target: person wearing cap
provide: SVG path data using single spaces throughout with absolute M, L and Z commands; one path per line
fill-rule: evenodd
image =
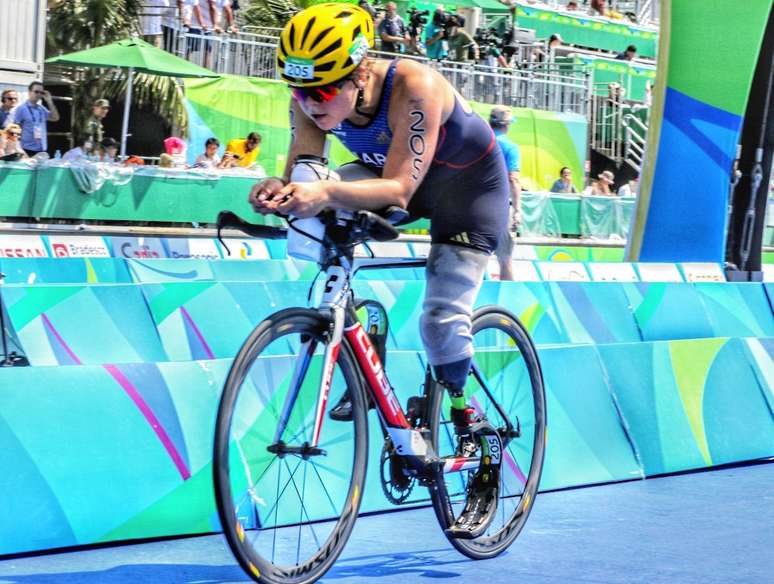
M 591 183 L 591 185 L 589 194 L 593 196 L 616 196 L 616 194 L 613 190 L 613 186 L 615 182 L 615 176 L 613 172 L 609 170 L 606 170 L 598 174 L 598 180 Z
M 519 179 L 520 163 L 520 151 L 517 145 L 507 137 L 508 128 L 514 122 L 511 109 L 505 106 L 494 106 L 490 112 L 489 123 L 495 135 L 495 138 L 504 159 L 509 183 L 513 218 L 512 222 L 502 235 L 495 251 L 496 256 L 500 265 L 500 280 L 513 280 L 513 275 L 511 259 L 513 247 L 513 240 L 510 232 L 518 227 L 521 222 L 520 201 L 521 187 Z
M 104 138 L 103 120 L 107 115 L 110 109 L 110 104 L 107 99 L 101 98 L 95 101 L 92 106 L 92 112 L 86 123 L 85 132 L 88 138 L 87 143 L 87 151 L 92 154 L 97 153 Z

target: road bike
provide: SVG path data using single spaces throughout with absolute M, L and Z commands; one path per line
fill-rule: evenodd
M 416 383 L 424 389 L 402 408 L 385 371 L 384 330 L 379 330 L 377 303 L 369 303 L 359 316 L 350 281 L 360 269 L 425 266 L 425 259 L 355 259 L 354 247 L 369 240 L 386 241 L 399 236 L 395 225 L 406 213 L 394 208 L 383 216 L 370 212 L 326 212 L 319 216 L 323 228 L 319 237 L 301 231 L 319 246 L 318 262 L 325 277 L 321 300 L 316 308 L 287 308 L 268 317 L 253 330 L 235 357 L 223 389 L 216 420 L 213 473 L 218 512 L 227 543 L 244 571 L 257 582 L 268 584 L 299 584 L 317 581 L 333 564 L 348 541 L 363 499 L 369 450 L 369 417 L 376 417 L 383 442 L 378 475 L 386 499 L 395 504 L 417 503 L 411 495 L 415 486 L 427 487 L 436 518 L 452 546 L 473 560 L 494 557 L 510 546 L 524 526 L 536 498 L 543 463 L 546 435 L 546 407 L 543 380 L 538 355 L 527 331 L 515 315 L 493 305 L 477 309 L 472 318 L 475 355 L 464 391 L 474 429 L 465 443 L 450 422 L 450 398 L 445 388 L 434 380 L 426 364 Z M 493 472 L 497 480 L 495 508 L 482 533 L 459 533 L 459 523 L 477 481 Z M 222 212 L 217 226 L 239 229 L 247 235 L 266 238 L 286 237 L 284 229 L 247 223 L 230 212 Z M 352 404 L 348 422 L 330 415 L 341 404 Z

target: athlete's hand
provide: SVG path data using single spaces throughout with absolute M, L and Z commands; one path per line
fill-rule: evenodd
M 270 177 L 256 184 L 252 189 L 248 198 L 248 202 L 256 212 L 265 215 L 275 213 L 278 202 L 275 198 L 278 194 L 285 186 L 283 181 L 276 177 Z
M 302 218 L 314 217 L 330 204 L 330 197 L 327 190 L 329 181 L 318 181 L 306 183 L 290 183 L 279 191 L 275 198 L 278 202 L 275 209 L 284 214 Z

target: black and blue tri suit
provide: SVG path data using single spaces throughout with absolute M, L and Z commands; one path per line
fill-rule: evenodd
M 452 113 L 440 129 L 435 154 L 427 174 L 409 202 L 408 211 L 413 218 L 430 218 L 432 242 L 464 246 L 490 253 L 497 247 L 498 240 L 507 227 L 510 188 L 504 159 L 491 128 L 478 114 L 465 112 L 457 96 Z M 397 59 L 390 63 L 377 110 L 369 123 L 360 127 L 346 120 L 331 131 L 359 160 L 380 177 L 393 136 L 388 123 L 388 114 Z

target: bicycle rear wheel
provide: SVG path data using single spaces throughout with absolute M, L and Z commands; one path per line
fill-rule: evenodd
M 329 321 L 311 309 L 287 309 L 268 318 L 253 331 L 237 354 L 225 383 L 216 422 L 213 469 L 217 508 L 226 540 L 239 563 L 254 580 L 266 584 L 303 584 L 316 581 L 329 569 L 344 547 L 358 513 L 367 465 L 367 419 L 363 389 L 350 347 L 343 338 L 335 368 L 317 448 L 312 445 Z M 353 402 L 353 422 L 335 422 L 326 416 L 347 389 Z
M 505 427 L 505 420 L 496 407 L 496 403 L 521 435 L 504 440 L 497 514 L 484 535 L 472 540 L 448 538 L 451 544 L 463 554 L 473 559 L 483 559 L 496 556 L 510 546 L 522 529 L 533 506 L 542 470 L 546 433 L 546 409 L 542 375 L 536 351 L 527 331 L 514 315 L 496 307 L 484 307 L 473 315 L 472 329 L 475 352 L 473 371 L 465 387 L 466 402 L 496 428 Z M 447 473 L 430 491 L 434 509 L 442 529 L 452 526 L 464 507 L 469 472 Z M 446 391 L 438 389 L 430 398 L 429 421 L 435 450 L 442 457 L 453 457 L 457 446 L 453 426 L 449 420 L 450 400 Z

